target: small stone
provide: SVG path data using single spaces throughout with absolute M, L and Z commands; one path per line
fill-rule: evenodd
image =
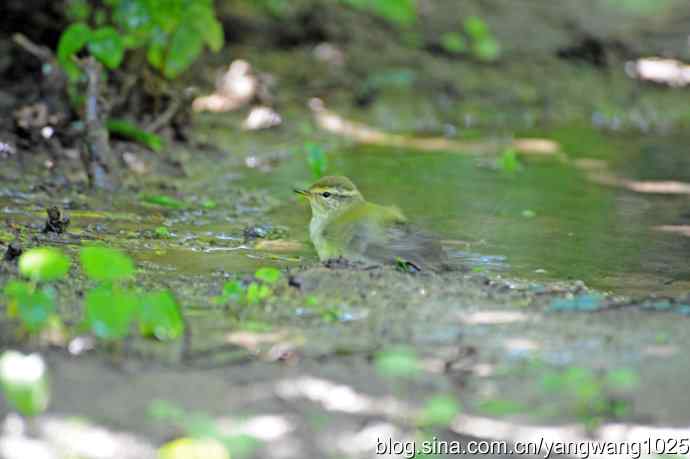
M 59 234 L 64 233 L 69 225 L 70 221 L 69 216 L 62 216 L 60 210 L 56 207 L 52 207 L 45 210 L 47 211 L 48 218 L 42 231 L 44 233 L 50 233 L 50 232 Z

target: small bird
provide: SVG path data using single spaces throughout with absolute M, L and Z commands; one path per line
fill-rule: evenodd
M 352 181 L 345 176 L 325 176 L 306 189 L 293 190 L 308 199 L 312 213 L 309 229 L 310 238 L 322 262 L 339 259 L 370 264 L 393 264 L 410 271 L 432 270 L 437 271 L 446 268 L 446 257 L 439 240 L 431 235 L 410 226 L 402 212 L 396 207 L 379 205 L 366 201 Z

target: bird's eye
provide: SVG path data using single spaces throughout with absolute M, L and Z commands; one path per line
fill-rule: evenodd
M 331 193 L 329 192 L 323 192 L 322 195 L 324 198 L 329 198 L 331 195 Z

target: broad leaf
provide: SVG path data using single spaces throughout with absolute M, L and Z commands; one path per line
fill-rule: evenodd
M 140 331 L 142 335 L 149 337 L 154 337 L 160 340 L 168 340 L 175 339 L 181 336 L 184 330 L 184 323 L 180 311 L 179 305 L 170 291 L 160 291 L 146 294 L 141 301 L 140 318 Z
M 123 279 L 134 275 L 134 264 L 130 257 L 118 250 L 104 247 L 86 247 L 81 249 L 80 254 L 80 258 L 82 266 L 87 276 L 93 280 L 102 281 L 113 281 Z
M 269 267 L 259 268 L 255 273 L 255 277 L 260 280 L 268 284 L 274 284 L 279 281 L 283 274 L 277 268 Z
M 164 76 L 171 79 L 176 77 L 189 67 L 202 51 L 203 45 L 203 38 L 191 24 L 184 22 L 173 32 L 165 61 L 163 72 Z
M 72 57 L 80 50 L 84 47 L 91 37 L 92 32 L 88 25 L 81 23 L 74 23 L 65 29 L 60 38 L 57 50 L 58 60 L 72 82 L 77 80 L 81 74 L 79 67 L 72 61 Z
M 37 281 L 50 281 L 62 278 L 69 270 L 70 264 L 70 260 L 63 252 L 58 249 L 47 247 L 41 247 L 28 250 L 21 255 L 19 259 L 19 271 L 25 276 Z
M 119 33 L 112 27 L 107 26 L 97 29 L 91 33 L 91 37 L 88 42 L 88 48 L 91 54 L 95 57 L 107 67 L 111 69 L 115 69 L 121 64 L 124 54 L 125 49 L 123 40 Z
M 138 304 L 138 297 L 130 291 L 114 289 L 104 285 L 93 289 L 88 292 L 85 299 L 87 321 L 93 333 L 100 338 L 109 340 L 120 339 L 128 335 Z

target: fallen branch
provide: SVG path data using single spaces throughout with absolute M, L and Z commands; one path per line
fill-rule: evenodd
M 182 106 L 182 97 L 174 97 L 164 112 L 156 118 L 150 123 L 146 126 L 145 130 L 148 132 L 156 132 L 170 123 L 170 122 L 175 116 L 179 111 Z

